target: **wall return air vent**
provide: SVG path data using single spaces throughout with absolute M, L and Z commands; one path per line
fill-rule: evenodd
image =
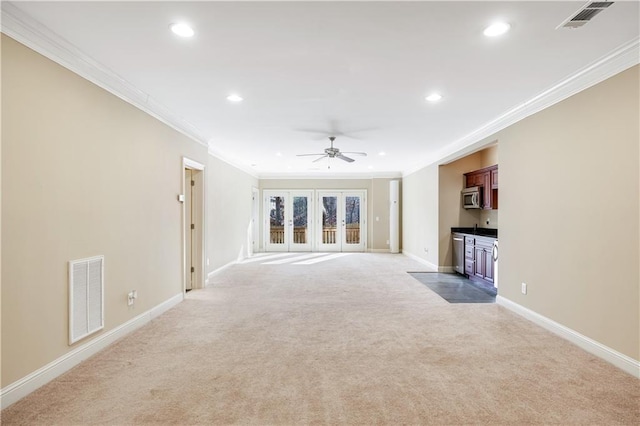
M 573 29 L 581 27 L 586 24 L 598 14 L 612 5 L 615 2 L 609 1 L 603 2 L 589 2 L 561 23 L 556 29 L 563 28 L 569 28 Z
M 69 345 L 104 328 L 104 287 L 103 283 L 104 275 L 104 256 L 98 256 L 69 262 Z

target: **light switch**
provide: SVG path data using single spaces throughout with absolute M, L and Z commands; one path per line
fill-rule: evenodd
M 177 199 L 179 202 L 183 203 L 185 200 L 185 195 L 183 194 L 178 194 Z

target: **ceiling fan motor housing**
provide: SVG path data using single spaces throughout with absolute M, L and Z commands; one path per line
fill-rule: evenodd
M 331 158 L 334 158 L 339 152 L 339 150 L 340 149 L 331 147 L 332 148 L 327 148 L 324 150 L 327 155 Z

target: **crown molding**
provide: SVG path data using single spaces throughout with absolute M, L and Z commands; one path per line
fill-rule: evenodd
M 407 176 L 433 164 L 441 164 L 463 156 L 484 146 L 484 139 L 509 126 L 639 63 L 640 53 L 640 37 L 635 38 L 529 100 L 513 108 L 463 137 L 448 144 L 443 148 L 402 172 L 338 174 L 332 176 L 296 173 L 259 173 L 228 158 L 214 148 L 205 135 L 191 123 L 175 114 L 168 108 L 105 66 L 101 64 L 9 2 L 3 1 L 1 5 L 0 31 L 28 47 L 138 108 L 201 145 L 207 147 L 209 154 L 258 179 L 289 179 L 294 178 L 317 179 L 346 179 L 391 178 Z
M 2 1 L 1 6 L 1 24 L 0 31 L 33 50 L 84 78 L 155 118 L 201 145 L 208 147 L 207 139 L 194 125 L 175 114 L 168 108 L 132 84 L 73 45 L 21 10 L 10 2 Z
M 216 149 L 214 145 L 210 142 L 208 146 L 208 151 L 209 155 L 247 174 L 254 178 L 259 179 L 260 178 L 256 171 L 241 164 L 237 162 L 231 160 L 226 157 Z
M 405 177 L 433 164 L 443 164 L 459 158 L 494 142 L 485 140 L 496 133 L 519 121 L 605 80 L 631 67 L 640 63 L 640 37 L 636 37 L 620 46 L 611 52 L 576 72 L 534 97 L 523 103 L 518 105 L 463 137 L 450 143 L 443 148 L 423 160 L 420 164 L 405 170 L 402 174 Z

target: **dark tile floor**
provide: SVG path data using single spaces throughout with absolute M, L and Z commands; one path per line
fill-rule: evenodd
M 476 283 L 461 275 L 454 273 L 411 272 L 408 273 L 450 303 L 494 303 L 496 298 L 497 290 L 489 284 Z

